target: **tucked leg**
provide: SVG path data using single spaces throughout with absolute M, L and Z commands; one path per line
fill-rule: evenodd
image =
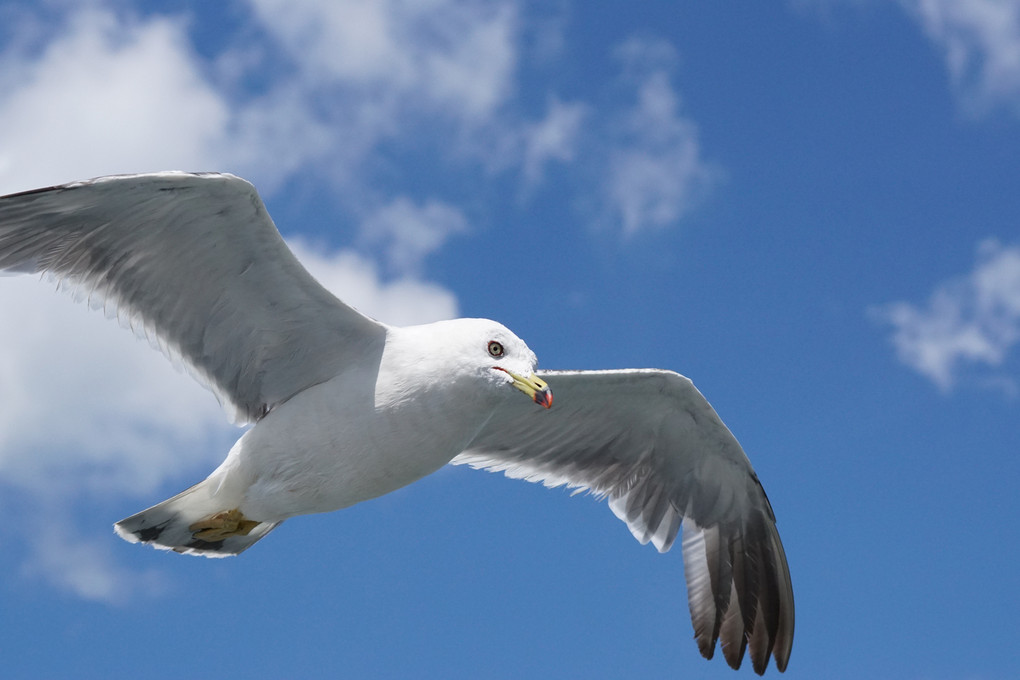
M 246 518 L 238 508 L 230 510 L 221 512 L 189 525 L 189 530 L 193 532 L 193 538 L 208 542 L 221 541 L 231 536 L 237 535 L 246 536 L 260 523 Z

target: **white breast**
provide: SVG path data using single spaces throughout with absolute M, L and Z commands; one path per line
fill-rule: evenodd
M 333 511 L 393 491 L 436 471 L 464 449 L 489 418 L 498 401 L 497 396 L 480 393 L 471 382 L 438 384 L 433 380 L 418 386 L 394 385 L 379 380 L 376 375 L 343 375 L 308 389 L 275 408 L 240 440 L 221 469 L 230 477 L 223 485 L 246 489 L 240 507 L 246 516 L 274 522 L 299 514 Z M 490 400 L 492 408 L 478 408 L 480 400 L 483 407 Z

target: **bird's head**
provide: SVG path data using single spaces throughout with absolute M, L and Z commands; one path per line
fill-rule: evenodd
M 507 344 L 500 340 L 492 339 L 486 342 L 486 350 L 493 361 L 490 371 L 494 372 L 494 376 L 497 381 L 507 382 L 530 398 L 536 403 L 547 409 L 551 407 L 553 398 L 552 393 L 545 381 L 538 377 L 534 370 L 535 362 L 535 356 L 519 338 L 513 335 L 513 339 L 518 341 L 527 355 L 531 357 L 530 364 L 525 364 L 516 370 L 514 364 L 523 362 L 515 362 L 513 356 L 508 356 Z
M 459 319 L 454 322 L 462 332 L 463 343 L 460 348 L 468 364 L 476 367 L 484 378 L 501 386 L 507 386 L 515 388 L 544 408 L 550 408 L 552 404 L 552 394 L 545 382 L 536 375 L 537 357 L 524 341 L 503 325 L 487 319 Z
M 421 356 L 432 358 L 427 364 L 444 374 L 431 376 L 434 381 L 447 383 L 464 378 L 494 387 L 496 394 L 506 394 L 505 390 L 513 387 L 542 407 L 549 408 L 552 403 L 552 394 L 545 382 L 535 374 L 537 358 L 523 340 L 501 324 L 487 319 L 457 319 L 401 329 L 401 334 L 409 334 Z

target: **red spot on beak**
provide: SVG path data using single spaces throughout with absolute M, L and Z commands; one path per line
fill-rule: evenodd
M 552 392 L 547 388 L 535 392 L 533 400 L 539 405 L 547 409 L 551 408 L 553 400 Z

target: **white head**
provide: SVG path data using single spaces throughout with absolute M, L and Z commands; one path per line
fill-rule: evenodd
M 455 319 L 425 325 L 390 329 L 383 361 L 390 364 L 415 364 L 417 380 L 426 380 L 426 385 L 418 384 L 419 389 L 428 385 L 449 385 L 466 380 L 500 396 L 516 393 L 515 388 L 543 407 L 550 408 L 553 396 L 544 382 L 535 375 L 537 357 L 521 339 L 503 325 L 487 319 Z M 413 386 L 401 386 L 405 389 Z

